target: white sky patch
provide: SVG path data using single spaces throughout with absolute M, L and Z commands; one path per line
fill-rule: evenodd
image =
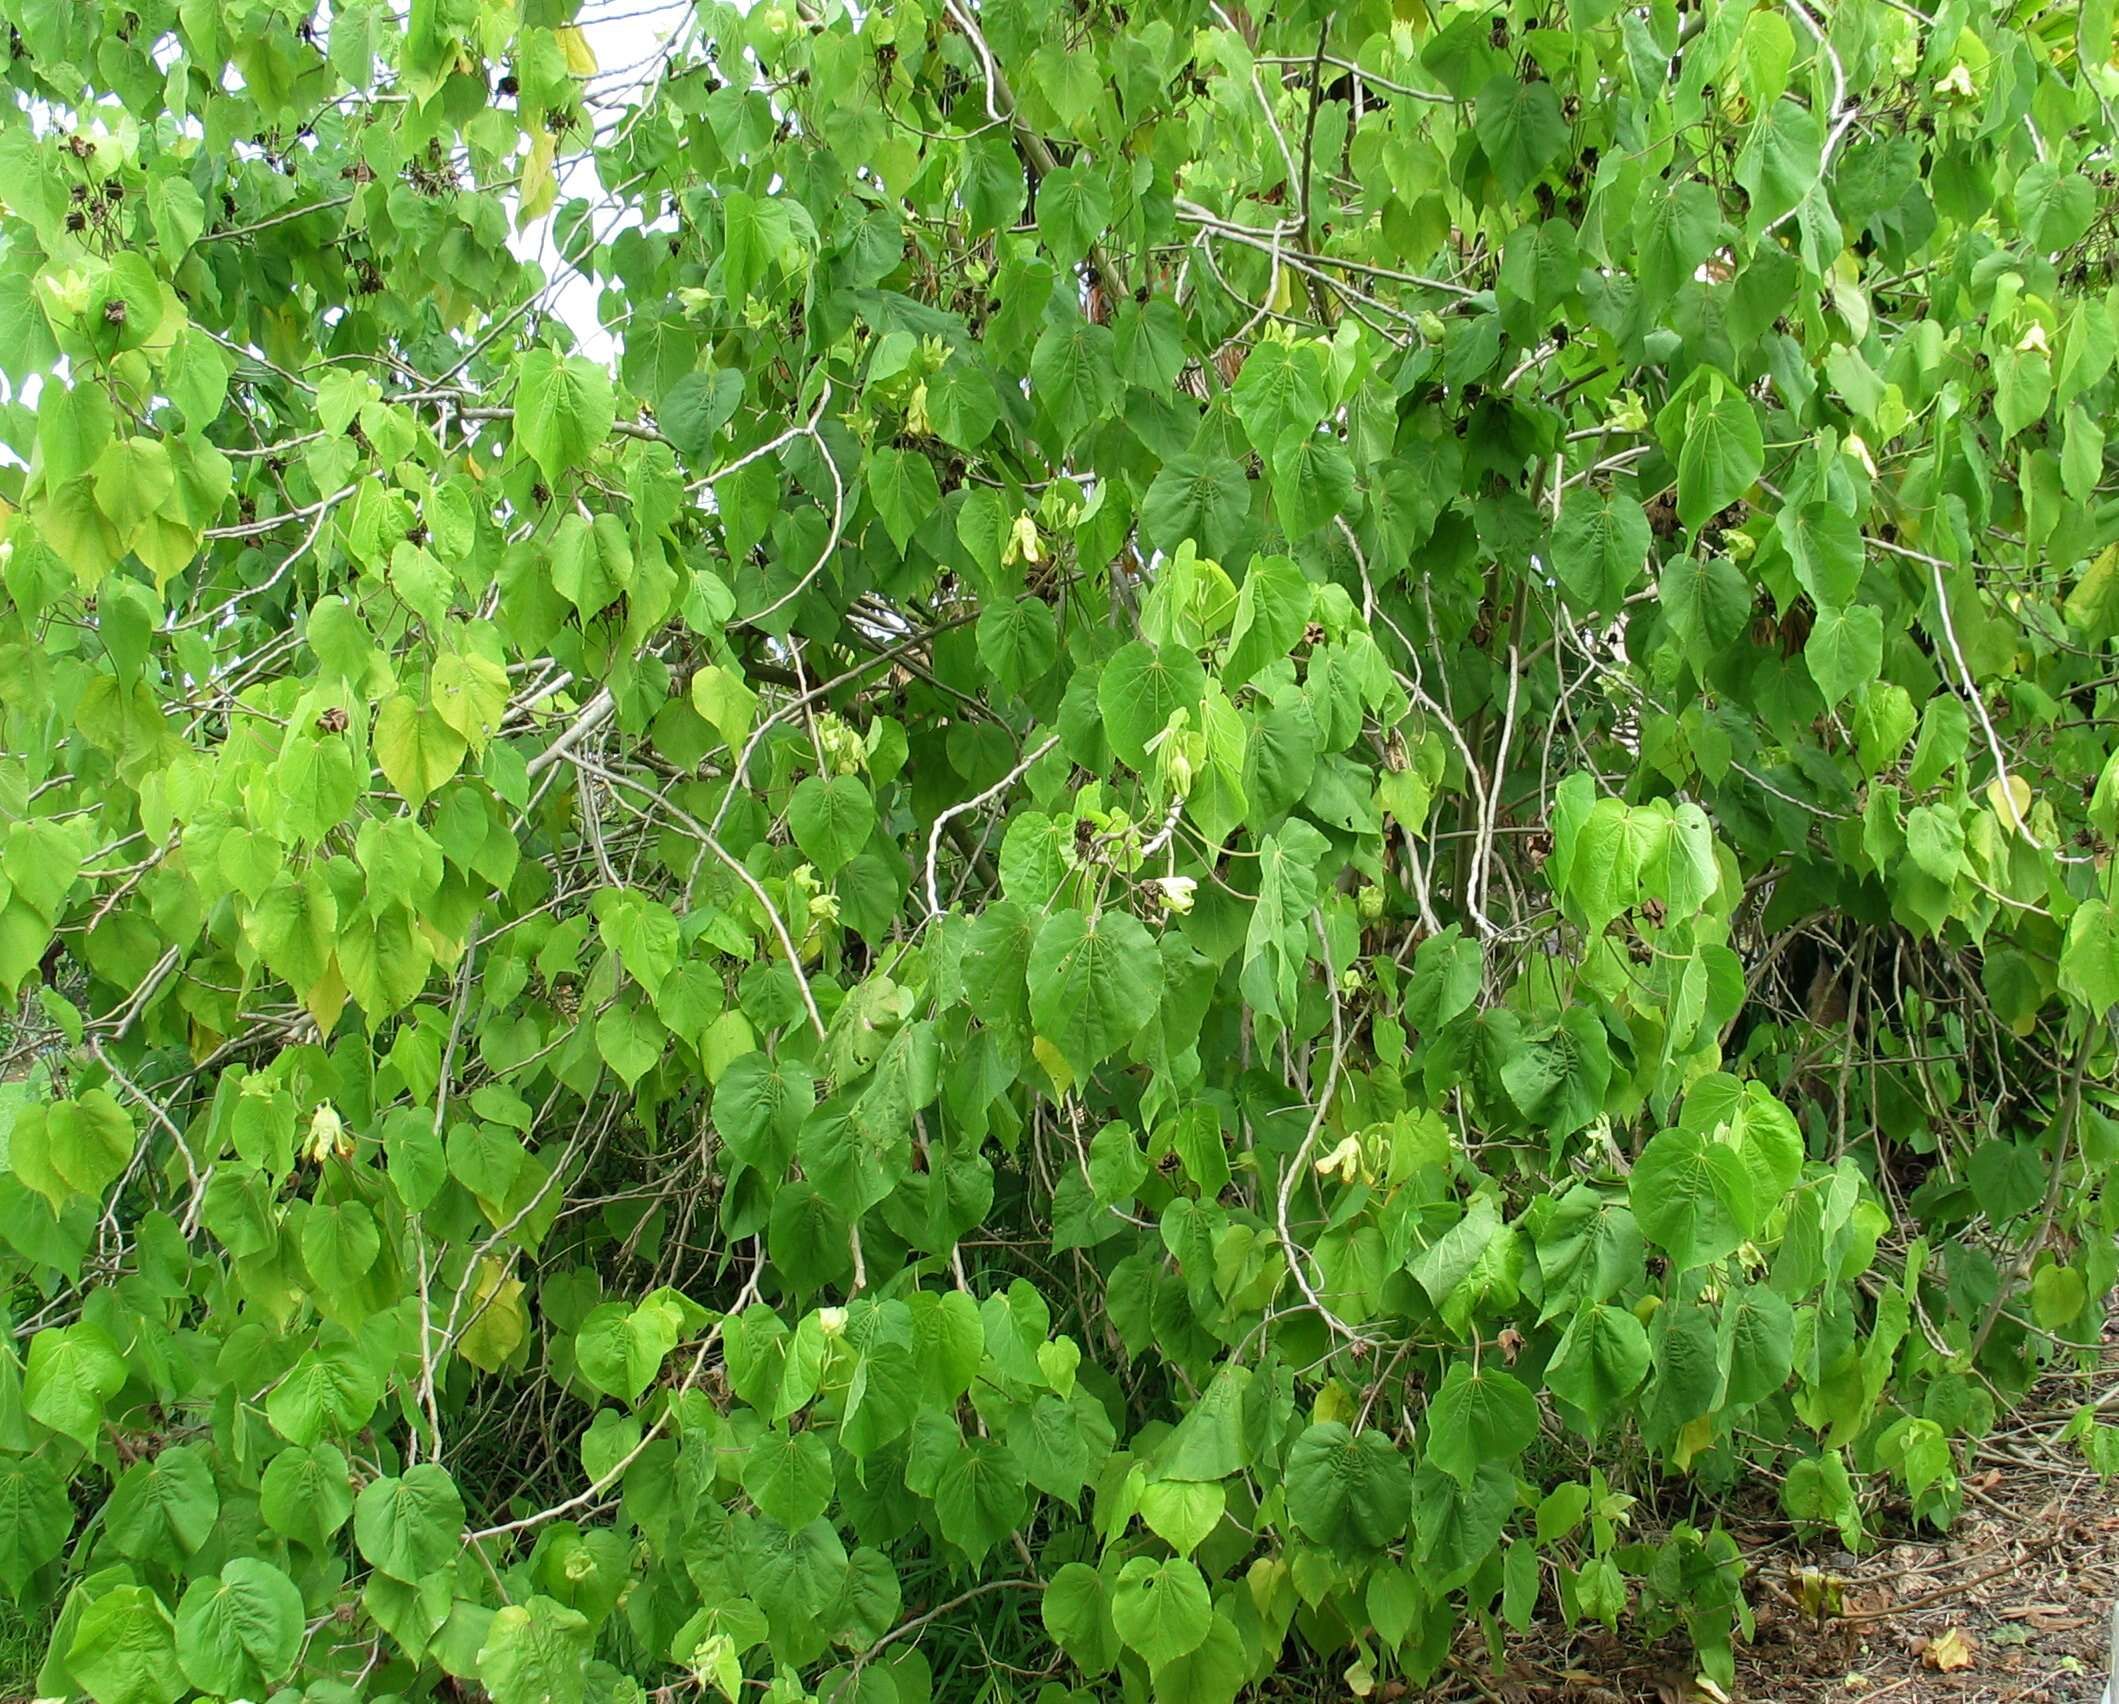
M 510 236 L 510 248 L 519 258 L 537 263 L 548 278 L 561 279 L 547 301 L 550 314 L 570 328 L 583 354 L 606 364 L 616 361 L 617 341 L 601 323 L 597 308 L 602 285 L 567 266 L 555 233 L 554 220 L 577 198 L 597 208 L 592 226 L 598 245 L 643 222 L 637 207 L 612 208 L 596 175 L 593 149 L 581 148 L 557 164 L 558 193 L 552 213 Z M 588 109 L 588 122 L 605 131 L 626 122 L 618 113 L 656 79 L 664 54 L 696 14 L 688 0 L 589 0 L 575 20 L 600 68 L 587 84 L 590 97 L 621 104 Z

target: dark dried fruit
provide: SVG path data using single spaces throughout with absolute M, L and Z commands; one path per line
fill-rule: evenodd
M 350 719 L 346 710 L 337 706 L 332 706 L 320 713 L 316 720 L 317 731 L 326 735 L 342 733 L 348 728 Z

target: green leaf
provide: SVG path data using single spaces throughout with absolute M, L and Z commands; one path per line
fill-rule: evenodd
M 1153 1667 L 1161 1667 L 1198 1648 L 1206 1638 L 1215 1618 L 1205 1578 L 1191 1561 L 1175 1557 L 1158 1560 L 1136 1556 L 1122 1566 L 1111 1596 L 1110 1613 L 1119 1638 Z
M 551 560 L 551 584 L 586 621 L 594 619 L 632 585 L 637 567 L 630 535 L 619 517 L 606 513 L 589 520 L 578 514 L 567 515 L 561 522 L 553 538 Z
M 352 1514 L 354 1501 L 347 1458 L 335 1446 L 321 1443 L 306 1447 L 297 1445 L 280 1451 L 265 1467 L 259 1490 L 259 1510 L 272 1530 L 321 1552 Z
M 1354 468 L 1344 446 L 1330 433 L 1304 433 L 1283 437 L 1270 460 L 1275 506 L 1283 532 L 1292 542 L 1325 526 L 1336 517 L 1351 519 L 1357 506 Z
M 1080 261 L 1110 222 L 1112 207 L 1110 190 L 1101 171 L 1087 164 L 1076 164 L 1049 173 L 1037 184 L 1036 215 L 1039 238 L 1057 263 L 1070 268 Z
M 1749 219 L 1754 233 L 1791 213 L 1817 185 L 1822 169 L 1823 130 L 1816 112 L 1810 107 L 1784 97 L 1762 112 L 1736 162 L 1735 176 L 1750 196 Z
M 1029 365 L 1032 392 L 1062 434 L 1073 438 L 1115 407 L 1119 391 L 1112 334 L 1108 327 L 1077 318 L 1070 321 L 1055 318 L 1038 338 Z
M 1419 1560 L 1426 1565 L 1427 1584 L 1435 1591 L 1445 1591 L 1469 1576 L 1491 1555 L 1516 1497 L 1516 1475 L 1500 1463 L 1484 1463 L 1468 1488 L 1430 1462 L 1423 1461 L 1412 1481 L 1412 1516 Z
M 2062 990 L 2101 1019 L 2119 1000 L 2119 912 L 2101 899 L 2092 899 L 2079 906 L 2070 919 L 2059 963 L 2059 982 Z
M 2004 348 L 1994 357 L 1994 412 L 2005 437 L 2011 437 L 2044 418 L 2052 393 L 2052 375 L 2049 357 L 2035 349 Z
M 1011 1414 L 1006 1435 L 1032 1486 L 1052 1496 L 1072 1503 L 1095 1477 L 1110 1452 L 1114 1436 L 1109 1416 L 1095 1398 L 1077 1387 L 1070 1396 L 1041 1396 Z M 1220 1505 L 1217 1499 L 1213 1518 L 1219 1519 Z
M 1764 469 L 1763 439 L 1756 413 L 1746 396 L 1717 382 L 1706 398 L 1695 400 L 1688 410 L 1677 456 L 1677 502 L 1680 519 L 1694 532 L 1750 489 Z
M 1504 197 L 1515 199 L 1557 159 L 1569 140 L 1569 126 L 1561 111 L 1560 98 L 1549 82 L 1525 80 L 1510 72 L 1497 75 L 1480 90 L 1475 103 L 1473 128 L 1481 147 L 1498 178 Z
M 1507 1372 L 1485 1366 L 1474 1372 L 1466 1362 L 1454 1363 L 1429 1408 L 1427 1458 L 1469 1488 L 1482 1462 L 1510 1462 L 1537 1436 L 1538 1404 L 1529 1389 Z
M 1046 675 L 1057 661 L 1059 646 L 1056 618 L 1050 605 L 1033 596 L 990 603 L 982 613 L 975 631 L 980 658 L 1006 692 L 1019 694 Z
M 1793 1309 L 1778 1293 L 1764 1285 L 1752 1285 L 1730 1295 L 1724 1302 L 1717 1341 L 1717 1364 L 1724 1385 L 1713 1406 L 1746 1407 L 1779 1391 L 1793 1369 L 1795 1324 Z
M 348 1291 L 372 1268 L 381 1249 L 381 1235 L 369 1210 L 357 1200 L 334 1206 L 313 1205 L 303 1219 L 301 1239 L 303 1262 L 315 1284 L 328 1294 Z
M 176 1628 L 167 1610 L 151 1590 L 137 1585 L 120 1585 L 103 1593 L 91 1603 L 76 1623 L 67 1662 L 73 1677 L 97 1704 L 174 1704 L 187 1690 L 178 1659 Z
M 969 1438 L 951 1454 L 936 1481 L 933 1493 L 936 1513 L 943 1536 L 977 1562 L 1024 1522 L 1029 1508 L 1026 1472 L 1010 1444 L 988 1438 Z
M 587 1661 L 593 1644 L 590 1622 L 581 1612 L 540 1594 L 502 1608 L 493 1616 L 476 1656 L 477 1678 L 496 1704 L 583 1704 L 587 1690 Z
M 354 1508 L 355 1541 L 362 1557 L 384 1574 L 410 1583 L 453 1562 L 459 1551 L 464 1524 L 464 1505 L 455 1483 L 445 1468 L 432 1462 L 409 1466 L 400 1477 L 382 1475 L 370 1481 L 357 1496 Z
M 1565 1332 L 1547 1370 L 1547 1382 L 1553 1393 L 1584 1413 L 1592 1434 L 1601 1431 L 1648 1373 L 1650 1354 L 1646 1331 L 1639 1319 L 1625 1309 L 1606 1304 L 1587 1304 L 1578 1311 Z
M 2036 1145 L 1997 1139 L 1985 1142 L 1973 1151 L 1966 1168 L 1973 1196 L 1990 1221 L 1998 1225 L 2034 1211 L 2047 1192 L 2047 1167 Z
M 2070 404 L 2063 417 L 2063 444 L 2060 466 L 2062 485 L 2068 497 L 2077 504 L 2089 504 L 2102 477 L 2106 437 L 2102 427 L 2078 405 Z
M 132 1121 L 108 1090 L 91 1089 L 74 1098 L 25 1108 L 16 1120 L 13 1135 L 14 1169 L 23 1182 L 46 1197 L 57 1210 L 76 1194 L 98 1198 L 124 1173 L 138 1145 Z
M 875 806 L 865 786 L 853 775 L 832 777 L 810 776 L 796 787 L 788 803 L 788 821 L 798 846 L 824 880 L 837 875 L 868 842 L 876 826 Z
M 803 1181 L 779 1188 L 773 1198 L 768 1235 L 768 1250 L 784 1278 L 798 1290 L 809 1291 L 842 1281 L 852 1269 L 848 1209 L 809 1182 Z
M 887 448 L 875 451 L 868 462 L 865 476 L 870 496 L 899 555 L 904 555 L 914 534 L 939 505 L 941 494 L 933 465 L 923 454 Z
M 1148 768 L 1147 746 L 1168 724 L 1175 711 L 1194 712 L 1207 688 L 1205 673 L 1195 655 L 1172 646 L 1157 650 L 1138 640 L 1120 649 L 1107 661 L 1099 680 L 1097 697 L 1113 752 L 1136 770 Z
M 1691 282 L 1700 265 L 1712 254 L 1722 222 L 1716 195 L 1705 183 L 1692 179 L 1660 187 L 1641 197 L 1635 204 L 1633 227 L 1640 287 L 1646 300 L 1661 302 L 1674 299 L 1681 286 Z
M 1642 1272 L 1642 1239 L 1631 1209 L 1580 1183 L 1563 1195 L 1537 1230 L 1536 1255 L 1547 1298 L 1540 1323 L 1581 1302 L 1605 1302 L 1617 1295 Z
M 695 462 L 702 458 L 721 430 L 733 417 L 745 394 L 743 375 L 731 369 L 712 367 L 683 375 L 662 397 L 656 412 L 657 423 L 681 454 Z
M 1259 344 L 1247 357 L 1231 391 L 1232 404 L 1254 451 L 1268 456 L 1289 436 L 1313 434 L 1331 413 L 1330 374 L 1327 347 L 1317 340 L 1294 344 L 1270 341 Z
M 1144 926 L 1123 912 L 1106 910 L 1093 916 L 1071 909 L 1052 914 L 1039 929 L 1030 950 L 1027 971 L 1031 1017 L 1039 1033 L 1058 1047 L 1078 1076 L 1084 1077 L 1134 1038 L 1155 1014 L 1162 995 L 1164 964 Z
M 1646 1145 L 1629 1178 L 1629 1203 L 1643 1235 L 1666 1252 L 1676 1270 L 1687 1270 L 1726 1257 L 1754 1232 L 1760 1208 L 1750 1173 L 1737 1149 L 1698 1130 L 1679 1129 L 1660 1132 Z
M 2054 160 L 2040 159 L 2025 167 L 2015 180 L 2014 193 L 2015 214 L 2035 248 L 2049 254 L 2068 248 L 2082 237 L 2095 215 L 2096 203 L 2095 187 L 2089 177 Z
M 164 1449 L 151 1460 L 138 1462 L 121 1475 L 105 1508 L 104 1521 L 114 1543 L 122 1554 L 179 1568 L 210 1539 L 221 1504 L 207 1457 L 195 1447 L 179 1445 Z
M 1054 1574 L 1040 1600 L 1041 1622 L 1052 1639 L 1085 1674 L 1093 1676 L 1109 1672 L 1119 1658 L 1119 1641 L 1112 1615 L 1112 1598 L 1098 1570 L 1081 1562 L 1066 1563 Z
M 430 676 L 429 691 L 433 711 L 462 737 L 474 755 L 483 753 L 490 738 L 499 730 L 508 701 L 508 679 L 505 667 L 478 653 L 450 651 L 438 657 Z
M 1155 1696 L 1159 1704 L 1232 1704 L 1250 1676 L 1251 1664 L 1242 1635 L 1228 1615 L 1215 1614 L 1205 1637 L 1191 1652 L 1154 1668 Z
M 968 453 L 977 449 L 989 439 L 999 421 L 999 405 L 991 373 L 981 363 L 955 355 L 925 383 L 926 409 L 936 435 L 953 447 Z
M 356 1345 L 347 1341 L 327 1342 L 305 1351 L 285 1378 L 267 1397 L 266 1410 L 273 1427 L 291 1442 L 304 1447 L 316 1445 L 327 1431 L 350 1435 L 367 1421 L 383 1395 L 383 1382 Z
M 597 893 L 591 903 L 604 944 L 619 954 L 626 971 L 654 997 L 658 997 L 664 982 L 676 968 L 681 949 L 681 937 L 677 919 L 667 906 L 634 890 L 605 888 Z
M 1308 1536 L 1346 1558 L 1381 1550 L 1404 1534 L 1411 1509 L 1410 1467 L 1383 1432 L 1371 1428 L 1356 1435 L 1343 1423 L 1332 1421 L 1310 1425 L 1289 1450 L 1286 1479 L 1290 1510 L 1296 1525 Z
M 1818 609 L 1804 648 L 1804 659 L 1828 709 L 1835 708 L 1845 699 L 1878 678 L 1883 660 L 1883 622 L 1881 613 L 1871 606 L 1858 604 L 1844 609 L 1825 606 Z
M 177 1655 L 185 1677 L 201 1691 L 226 1697 L 264 1692 L 292 1670 L 303 1643 L 304 1621 L 302 1596 L 283 1572 L 258 1558 L 235 1557 L 225 1563 L 218 1577 L 195 1579 L 185 1593 L 176 1618 Z
M 94 1445 L 107 1403 L 127 1382 L 126 1364 L 109 1336 L 95 1325 L 79 1323 L 65 1327 L 40 1330 L 31 1340 L 22 1389 L 25 1408 L 30 1417 L 88 1449 Z
M 1313 587 L 1297 563 L 1287 557 L 1263 556 L 1253 558 L 1239 592 L 1226 653 L 1219 672 L 1222 685 L 1230 694 L 1274 662 L 1288 655 L 1303 636 L 1313 602 Z
M 1694 667 L 1702 667 L 1735 641 L 1751 617 L 1753 602 L 1750 584 L 1725 556 L 1674 556 L 1665 565 L 1658 582 L 1658 598 Z
M 815 1103 L 815 1080 L 801 1064 L 753 1051 L 728 1062 L 716 1087 L 712 1104 L 713 1124 L 738 1158 L 763 1172 L 779 1172 L 793 1155 L 796 1138 Z
M 60 1555 L 73 1526 L 74 1513 L 66 1492 L 66 1482 L 49 1462 L 34 1456 L 0 1458 L 0 1582 L 18 1601 L 33 1574 Z
M 1855 518 L 1828 502 L 1813 501 L 1795 509 L 1782 510 L 1775 523 L 1793 564 L 1797 579 L 1821 611 L 1839 610 L 1852 603 L 1859 589 L 1863 564 L 1863 543 Z
M 637 1402 L 657 1376 L 663 1361 L 679 1340 L 681 1320 L 664 1305 L 650 1301 L 632 1309 L 614 1302 L 594 1308 L 582 1322 L 575 1337 L 575 1358 L 582 1377 L 596 1389 L 631 1404 Z
M 1165 1479 L 1219 1481 L 1244 1470 L 1250 1463 L 1252 1451 L 1243 1413 L 1253 1375 L 1241 1364 L 1227 1363 L 1219 1368 L 1175 1429 L 1158 1464 L 1159 1475 Z
M 830 1451 L 817 1433 L 770 1430 L 753 1443 L 743 1465 L 743 1484 L 745 1491 L 762 1511 L 785 1527 L 798 1528 L 823 1514 L 832 1497 L 833 1475 Z
M 526 353 L 518 364 L 514 424 L 517 436 L 548 482 L 583 464 L 608 439 L 616 416 L 615 399 L 609 377 L 601 365 L 581 357 L 563 357 L 539 347 Z
M 1167 461 L 1150 485 L 1139 510 L 1142 532 L 1152 547 L 1173 554 L 1186 539 L 1195 542 L 1203 555 L 1218 559 L 1231 556 L 1249 532 L 1250 484 L 1240 462 L 1202 450 L 1196 450 Z
M 1553 533 L 1553 565 L 1576 610 L 1587 613 L 1613 608 L 1624 599 L 1650 559 L 1652 536 L 1646 513 L 1634 499 L 1614 492 L 1597 493 L 1584 488 L 1568 494 Z
M 1566 891 L 1578 902 L 1585 923 L 1599 931 L 1639 902 L 1643 880 L 1662 858 L 1670 831 L 1668 821 L 1652 811 L 1628 806 L 1616 798 L 1598 799 L 1570 844 Z
M 125 546 L 129 548 L 158 508 L 168 499 L 175 486 L 175 471 L 166 444 L 144 435 L 112 442 L 98 458 L 94 472 L 96 501 Z

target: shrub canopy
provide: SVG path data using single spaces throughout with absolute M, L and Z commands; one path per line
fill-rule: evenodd
M 37 1693 L 124 1704 L 279 1694 L 611 1704 L 685 1690 L 882 1704 L 1081 1693 L 1213 1704 L 1285 1666 L 1409 1686 L 1534 1616 L 1681 1632 L 1724 1685 L 1747 1614 L 1729 1515 L 1773 1512 L 1853 1548 L 1888 1520 L 1952 1518 L 1967 1450 L 2035 1377 L 2090 1364 L 2114 1273 L 2118 547 L 2111 0 L 2004 9 L 1880 0 L 1610 4 L 947 0 L 664 8 L 652 57 L 605 68 L 570 0 L 0 0 L 12 103 L 1 131 L 0 982 L 17 1000 L 0 1138 L 0 1587 L 57 1617 Z M 2086 1407 L 2071 1432 L 2107 1471 L 2117 1433 Z

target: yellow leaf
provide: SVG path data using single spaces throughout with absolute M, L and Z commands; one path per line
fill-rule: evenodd
M 2030 831 L 2030 814 L 2032 795 L 2028 782 L 2020 775 L 2008 775 L 2005 779 L 2001 776 L 1989 782 L 1985 790 L 1988 803 L 2002 827 L 2012 833 L 2023 832 L 2027 838 L 2035 838 Z
M 1953 1626 L 1929 1641 L 1922 1654 L 1922 1660 L 1926 1667 L 1942 1672 L 1953 1672 L 1971 1667 L 1975 1659 L 1975 1646 L 1970 1637 L 1961 1629 Z
M 305 1007 L 323 1035 L 330 1035 L 348 998 L 348 994 L 335 953 L 321 976 L 303 995 Z
M 1357 1417 L 1358 1407 L 1346 1387 L 1336 1379 L 1330 1379 L 1321 1387 L 1313 1403 L 1312 1418 L 1315 1423 L 1327 1423 L 1335 1421 L 1348 1424 Z
M 1714 1427 L 1711 1417 L 1701 1415 L 1686 1423 L 1679 1433 L 1675 1453 L 1675 1461 L 1681 1471 L 1687 1469 L 1695 1456 L 1712 1447 L 1714 1440 Z
M 517 231 L 525 229 L 549 212 L 556 199 L 556 178 L 553 167 L 556 153 L 556 137 L 548 130 L 540 128 L 533 135 L 531 149 L 523 170 L 518 204 Z
M 719 732 L 732 751 L 740 751 L 749 736 L 758 699 L 740 675 L 719 665 L 709 664 L 696 669 L 690 681 L 690 696 L 695 711 Z
M 512 1356 L 527 1334 L 528 1320 L 521 1298 L 525 1286 L 521 1280 L 507 1276 L 502 1262 L 488 1257 L 482 1265 L 479 1285 L 474 1297 L 472 1324 L 462 1333 L 457 1345 L 466 1360 L 484 1372 L 494 1372 Z
M 1045 1069 L 1058 1097 L 1063 1099 L 1074 1083 L 1073 1074 L 1060 1050 L 1043 1037 L 1034 1037 L 1032 1044 L 1033 1055 Z
M 583 32 L 577 26 L 560 26 L 555 33 L 569 72 L 573 75 L 584 78 L 594 76 L 599 68 L 599 63 Z

